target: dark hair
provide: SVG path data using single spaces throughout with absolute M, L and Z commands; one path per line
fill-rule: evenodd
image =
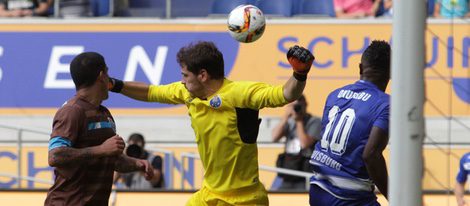
M 389 44 L 385 41 L 378 40 L 374 40 L 367 48 L 362 55 L 361 62 L 363 67 L 367 67 L 371 69 L 370 73 L 363 75 L 375 76 L 373 77 L 382 80 L 389 80 L 390 76 L 391 49 Z
M 105 61 L 103 56 L 98 53 L 94 52 L 85 52 L 76 56 L 72 61 L 70 65 L 70 72 L 74 83 L 77 90 L 83 87 L 88 87 L 94 84 L 99 75 L 101 71 L 105 71 L 106 65 Z
M 212 79 L 222 79 L 224 76 L 224 64 L 223 55 L 217 48 L 214 43 L 206 41 L 201 41 L 194 44 L 192 43 L 187 46 L 180 49 L 177 54 L 177 60 L 181 67 L 186 66 L 188 70 L 194 74 L 199 74 L 201 69 L 205 69 L 208 73 Z
M 128 141 L 141 141 L 143 143 L 142 146 L 145 146 L 145 140 L 143 135 L 139 133 L 134 133 L 130 135 L 128 139 Z

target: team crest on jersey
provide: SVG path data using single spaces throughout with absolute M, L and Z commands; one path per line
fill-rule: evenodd
M 220 107 L 222 103 L 222 102 L 221 98 L 217 95 L 213 97 L 210 101 L 210 105 L 212 108 L 216 108 L 216 109 Z

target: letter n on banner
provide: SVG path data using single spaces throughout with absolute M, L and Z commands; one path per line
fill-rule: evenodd
M 185 181 L 194 189 L 195 186 L 194 181 L 194 158 L 192 157 L 187 157 L 185 161 L 186 162 L 179 162 L 179 161 L 175 159 L 174 162 L 174 166 L 182 175 L 182 180 L 181 178 L 182 184 L 181 184 L 182 186 L 185 182 Z M 187 163 L 187 165 L 183 165 L 183 163 Z M 185 169 L 186 167 L 186 171 Z

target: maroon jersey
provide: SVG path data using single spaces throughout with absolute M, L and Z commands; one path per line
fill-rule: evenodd
M 54 168 L 55 179 L 55 183 L 49 190 L 45 203 L 46 206 L 83 206 L 87 205 L 102 206 L 107 206 L 112 184 L 114 168 L 117 157 L 94 157 L 86 160 L 61 167 Z M 77 95 L 65 103 L 57 112 L 54 118 L 51 139 L 59 137 L 69 141 L 72 148 L 78 149 L 100 145 L 107 139 L 115 135 L 115 125 L 114 120 L 108 109 L 101 105 L 97 107 L 88 102 L 83 98 Z

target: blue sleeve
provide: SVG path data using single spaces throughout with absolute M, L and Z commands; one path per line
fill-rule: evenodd
M 459 171 L 456 178 L 457 182 L 461 183 L 465 183 L 467 181 L 468 171 L 465 169 L 464 164 L 465 163 L 467 158 L 468 158 L 468 154 L 466 154 L 460 159 L 459 170 Z
M 378 116 L 373 125 L 374 126 L 378 127 L 382 129 L 387 132 L 389 131 L 389 115 L 390 117 L 389 110 L 389 104 L 386 104 L 381 110 Z
M 49 144 L 48 151 L 52 151 L 50 150 L 60 147 L 71 147 L 71 141 L 68 139 L 58 136 L 57 136 L 53 138 L 49 141 Z

